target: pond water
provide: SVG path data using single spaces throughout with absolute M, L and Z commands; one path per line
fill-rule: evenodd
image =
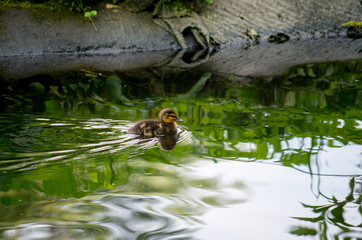
M 164 72 L 153 69 L 119 72 L 79 71 L 46 73 L 15 81 L 5 77 L 1 78 L 0 136 L 0 239 L 362 239 L 362 61 L 351 61 L 318 63 L 291 67 L 283 76 L 249 77 L 243 82 L 235 75 L 222 76 L 193 69 L 185 70 L 175 69 Z M 137 120 L 156 117 L 162 108 L 173 108 L 184 121 L 178 128 L 178 136 L 141 139 L 127 134 L 127 129 Z

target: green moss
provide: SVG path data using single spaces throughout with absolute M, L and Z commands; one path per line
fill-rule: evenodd
M 169 6 L 171 10 L 178 14 L 185 14 L 193 10 L 194 11 L 198 12 L 200 9 L 202 4 L 205 3 L 209 3 L 209 4 L 213 3 L 213 0 L 161 0 L 164 4 Z
M 61 0 L 30 0 L 26 1 L 10 0 L 0 1 L 0 11 L 6 8 L 11 7 L 18 7 L 23 9 L 36 10 L 44 10 L 52 12 L 65 12 L 63 11 L 72 12 L 78 12 L 83 13 L 89 9 L 97 7 L 101 3 L 110 3 L 114 4 L 120 1 L 118 0 L 104 0 L 100 1 L 94 0 L 75 0 L 71 1 Z
M 180 0 L 164 0 L 165 4 L 167 4 L 172 11 L 178 14 L 182 15 L 187 13 L 191 10 L 189 8 L 184 1 Z
M 63 0 L 29 0 L 25 1 L 17 0 L 0 0 L 0 11 L 1 11 L 8 7 L 19 7 L 24 9 L 28 9 L 32 10 L 36 9 L 40 9 L 53 12 L 61 12 L 65 11 L 76 12 L 84 13 L 91 8 L 97 8 L 101 4 L 108 3 L 115 4 L 120 3 L 125 1 L 121 0 L 73 0 L 69 1 Z M 202 4 L 207 3 L 209 4 L 213 2 L 213 0 L 155 0 L 153 3 L 155 6 L 158 2 L 162 2 L 163 5 L 166 5 L 176 13 L 185 13 L 191 10 L 198 11 L 202 5 Z

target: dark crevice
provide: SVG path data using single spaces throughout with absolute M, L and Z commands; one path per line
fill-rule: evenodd
M 186 43 L 188 49 L 189 48 L 195 49 L 198 48 L 202 48 L 198 42 L 197 41 L 191 30 L 191 27 L 187 27 L 182 33 L 184 39 Z

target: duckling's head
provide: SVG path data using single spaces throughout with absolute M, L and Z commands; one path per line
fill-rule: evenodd
M 173 110 L 169 109 L 164 109 L 159 113 L 159 117 L 161 121 L 168 124 L 176 122 L 183 122 L 183 120 L 179 118 L 175 112 Z

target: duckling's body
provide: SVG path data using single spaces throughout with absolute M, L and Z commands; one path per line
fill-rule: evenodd
M 152 119 L 144 120 L 138 122 L 131 128 L 128 131 L 129 134 L 135 134 L 140 135 L 143 137 L 154 137 L 160 135 L 164 135 L 173 134 L 177 132 L 177 126 L 176 122 L 183 122 L 183 120 L 179 118 L 173 110 L 169 109 L 163 109 L 159 114 L 159 120 Z

